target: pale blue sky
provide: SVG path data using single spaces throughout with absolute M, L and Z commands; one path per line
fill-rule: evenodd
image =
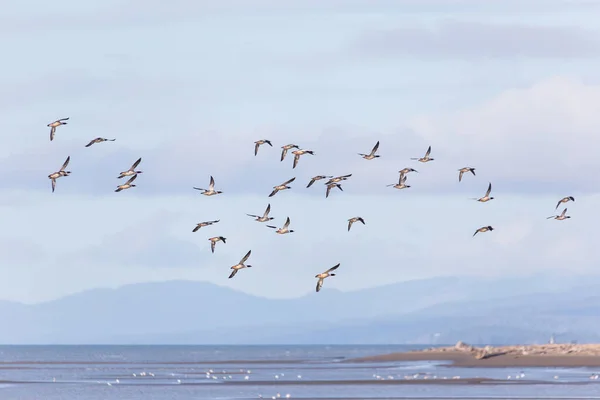
M 79 2 L 64 0 L 51 3 L 40 1 L 9 1 L 0 17 L 0 44 L 4 50 L 0 114 L 3 120 L 0 151 L 0 217 L 5 228 L 0 235 L 0 298 L 33 303 L 90 288 L 172 279 L 205 280 L 267 297 L 295 297 L 314 290 L 314 275 L 339 262 L 343 265 L 327 285 L 345 291 L 409 279 L 458 274 L 512 275 L 547 270 L 569 273 L 594 273 L 600 257 L 594 238 L 597 217 L 600 128 L 600 5 L 584 1 L 480 1 L 372 1 L 94 1 Z M 290 216 L 295 234 L 279 236 L 244 214 L 261 213 L 270 201 L 276 226 Z M 136 188 L 116 194 L 117 175 L 139 157 L 143 157 Z M 322 183 L 305 188 L 312 175 L 355 175 L 326 200 Z M 290 158 L 279 163 L 280 146 L 291 142 L 315 151 L 316 156 L 304 156 L 295 171 Z M 573 194 L 577 202 L 568 204 L 571 221 L 547 221 L 560 197 Z M 397 180 L 397 170 L 411 165 L 422 173 L 409 176 L 410 189 L 399 191 L 384 186 Z M 72 176 L 59 179 L 53 195 L 47 177 L 70 155 Z M 253 268 L 228 281 L 229 268 L 251 248 Z M 205 187 L 211 174 L 224 194 L 207 199 L 191 186 Z M 49 142 L 47 123 L 68 115 L 70 124 L 58 128 L 54 142 Z M 267 198 L 272 186 L 295 176 L 292 190 Z M 482 196 L 491 180 L 496 200 L 482 205 L 467 198 Z M 381 159 L 366 162 L 355 153 L 368 152 L 379 139 Z M 432 144 L 434 162 L 424 165 L 409 161 L 423 153 Z M 478 176 L 468 176 L 458 185 L 457 168 L 475 165 Z M 275 148 L 262 147 L 257 158 L 253 154 L 254 140 L 271 138 Z M 347 218 L 362 215 L 368 223 L 346 232 Z M 218 235 L 229 238 L 211 254 L 207 238 Z M 191 233 L 197 221 L 221 219 L 221 223 Z M 118 141 L 82 147 L 97 135 Z M 477 228 L 491 223 L 497 230 L 471 238 Z

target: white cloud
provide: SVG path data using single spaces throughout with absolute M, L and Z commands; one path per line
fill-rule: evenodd
M 554 77 L 527 88 L 508 90 L 478 106 L 458 112 L 452 111 L 442 115 L 424 115 L 414 118 L 410 123 L 411 128 L 428 142 L 437 144 L 437 148 L 443 148 L 447 157 L 458 163 L 481 165 L 480 174 L 486 169 L 488 176 L 524 186 L 531 185 L 538 189 L 559 193 L 569 190 L 597 192 L 597 188 L 591 179 L 600 165 L 600 161 L 594 150 L 600 142 L 600 85 L 587 85 L 576 79 L 564 77 Z

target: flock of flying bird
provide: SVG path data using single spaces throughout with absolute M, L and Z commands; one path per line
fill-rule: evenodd
M 348 173 L 347 175 L 335 176 L 318 175 L 313 177 L 306 187 L 310 188 L 316 181 L 328 179 L 325 183 L 326 189 L 325 197 L 328 198 L 333 187 L 343 191 L 341 182 L 345 181 L 353 175 Z M 121 172 L 117 179 L 130 177 L 125 184 L 117 185 L 116 193 L 136 186 L 133 182 L 142 171 L 136 169 L 143 159 L 138 158 L 128 170 Z M 288 144 L 281 147 L 282 151 L 280 161 L 284 160 L 289 150 L 296 149 L 291 152 L 294 156 L 292 168 L 295 169 L 299 162 L 301 156 L 307 154 L 314 155 L 314 151 L 301 149 L 295 144 Z M 404 189 L 412 187 L 406 183 L 409 172 L 419 172 L 409 166 L 399 171 L 398 183 L 386 185 L 399 189 Z M 56 180 L 61 177 L 68 176 L 71 172 L 66 170 L 70 160 L 69 155 L 59 171 L 53 173 L 48 176 L 52 183 L 52 192 L 55 192 Z M 335 275 L 334 271 L 341 265 L 339 263 L 314 277 L 318 279 L 315 292 L 320 291 L 326 278 Z M 233 278 L 239 270 L 253 267 L 246 263 L 252 253 L 250 249 L 236 265 L 230 267 L 231 271 L 229 278 Z M 215 189 L 215 180 L 211 175 L 208 189 L 193 187 L 193 189 L 200 190 L 204 196 L 214 196 L 223 192 Z M 279 185 L 274 186 L 268 197 L 272 197 L 280 192 L 291 188 L 290 184 L 296 180 L 295 176 Z M 272 225 L 265 225 L 269 228 L 274 229 L 277 234 L 286 234 L 295 232 L 289 226 L 291 221 L 288 216 L 283 226 L 279 228 Z M 273 220 L 269 215 L 271 208 L 269 203 L 266 209 L 262 215 L 246 214 L 258 222 L 267 222 Z M 51 128 L 50 135 L 50 142 L 54 139 L 57 126 L 66 125 L 69 118 L 63 118 L 46 125 Z M 357 153 L 366 160 L 372 160 L 381 156 L 377 154 L 379 144 L 379 140 L 368 154 Z M 491 195 L 492 186 L 490 182 L 484 196 L 472 199 L 482 203 L 488 202 L 494 199 Z M 430 156 L 431 152 L 431 146 L 429 146 L 424 156 L 410 159 L 423 163 L 434 161 Z M 226 238 L 222 236 L 216 236 L 208 239 L 211 244 L 211 252 L 214 253 L 216 244 L 220 241 L 226 244 Z M 464 174 L 469 172 L 476 176 L 474 167 L 464 167 L 459 169 L 458 181 L 461 182 Z M 270 140 L 263 139 L 255 142 L 254 155 L 257 156 L 260 146 L 265 144 L 273 146 Z M 212 225 L 220 221 L 214 220 L 198 223 L 192 232 L 197 232 L 200 228 Z M 356 221 L 365 225 L 364 219 L 359 216 L 348 219 L 348 232 Z M 564 208 L 561 214 L 547 217 L 549 219 L 564 220 L 571 217 L 566 215 L 567 208 Z M 89 147 L 97 143 L 117 140 L 98 137 L 90 141 L 85 147 Z M 574 196 L 567 196 L 558 201 L 555 210 L 562 204 L 575 200 Z M 492 226 L 483 226 L 475 231 L 473 238 L 476 234 L 495 230 Z

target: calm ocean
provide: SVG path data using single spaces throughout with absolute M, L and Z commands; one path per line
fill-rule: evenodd
M 67 399 L 88 400 L 127 399 L 154 400 L 286 398 L 299 399 L 548 399 L 600 398 L 600 380 L 589 380 L 592 374 L 600 371 L 585 369 L 530 368 L 526 369 L 502 368 L 495 369 L 451 368 L 431 362 L 376 363 L 341 363 L 344 359 L 409 350 L 422 346 L 183 346 L 112 346 L 0 346 L 0 400 L 63 400 Z M 443 379 L 480 377 L 505 380 L 502 382 L 471 384 L 428 384 L 427 379 Z M 401 384 L 407 380 L 420 380 L 418 384 Z M 527 380 L 544 381 L 549 383 L 527 384 Z

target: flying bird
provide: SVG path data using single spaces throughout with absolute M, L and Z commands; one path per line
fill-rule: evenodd
M 461 182 L 462 178 L 464 173 L 469 172 L 471 172 L 475 177 L 475 168 L 469 167 L 465 167 L 458 170 L 459 172 L 459 182 Z
M 353 217 L 348 220 L 348 231 L 350 231 L 352 224 L 358 221 L 362 222 L 363 225 L 365 225 L 365 222 L 363 218 L 361 217 Z
M 249 250 L 245 256 L 241 259 L 239 263 L 229 268 L 233 270 L 229 276 L 229 279 L 233 278 L 237 273 L 240 269 L 247 268 L 251 268 L 252 266 L 253 265 L 249 265 L 243 264 L 247 261 L 251 254 L 251 250 Z
M 411 158 L 411 160 L 416 160 L 424 163 L 435 160 L 433 159 L 435 158 L 430 158 L 429 156 L 431 152 L 431 146 L 429 146 L 427 152 L 426 152 L 424 157 L 418 158 Z
M 375 153 L 377 152 L 380 142 L 378 140 L 377 142 L 369 154 L 357 153 L 365 159 L 368 160 L 372 160 L 372 159 L 380 157 L 380 155 L 376 155 Z
M 334 183 L 337 183 L 347 179 L 353 175 L 351 174 L 346 174 L 348 175 L 338 176 L 333 178 L 324 184 L 327 185 Z
M 203 191 L 201 194 L 208 196 L 212 196 L 215 195 L 220 194 L 223 192 L 214 190 L 215 182 L 213 176 L 210 176 L 210 180 L 209 187 L 208 189 L 193 187 L 194 189 Z
M 126 171 L 120 172 L 120 176 L 118 177 L 119 179 L 124 177 L 129 176 L 136 175 L 143 172 L 144 171 L 136 171 L 135 169 L 141 162 L 142 158 L 140 157 L 139 159 L 134 162 L 130 168 Z
M 276 229 L 276 233 L 279 234 L 283 234 L 292 233 L 295 231 L 293 230 L 289 230 L 288 228 L 290 224 L 290 219 L 291 218 L 287 217 L 286 221 L 282 228 L 279 228 L 279 230 L 276 226 L 268 225 L 266 226 L 273 229 Z
M 492 231 L 495 229 L 491 226 L 485 226 L 476 230 L 474 234 L 473 233 L 473 238 L 477 233 L 481 232 L 482 233 L 490 231 Z
M 493 199 L 494 199 L 494 197 L 490 197 L 492 186 L 490 182 L 487 190 L 484 196 L 480 198 L 471 198 L 480 202 L 487 202 Z
M 292 154 L 294 154 L 293 168 L 295 168 L 297 165 L 299 161 L 301 155 L 305 154 L 309 154 L 314 155 L 314 152 L 310 150 L 297 150 L 292 152 Z
M 114 141 L 117 139 L 110 139 L 98 137 L 90 141 L 85 147 L 89 147 L 96 143 L 99 143 L 109 141 Z
M 565 208 L 560 215 L 552 216 L 546 218 L 549 219 L 553 219 L 551 218 L 558 220 L 563 220 L 571 218 L 571 217 L 566 215 L 567 209 L 568 208 Z
M 68 165 L 70 161 L 70 156 L 68 156 L 66 160 L 63 164 L 59 171 L 53 173 L 47 176 L 50 180 L 51 178 L 52 186 L 52 193 L 54 193 L 56 184 L 56 179 L 57 179 L 64 176 L 69 176 L 71 172 L 72 171 L 67 171 L 65 170 Z
M 399 171 L 398 171 L 401 175 L 405 175 L 410 172 L 417 172 L 418 174 L 418 171 L 412 168 L 407 167 L 403 169 Z
M 399 180 L 397 184 L 390 184 L 385 186 L 389 187 L 392 186 L 397 189 L 401 189 L 408 188 L 412 187 L 410 185 L 406 185 L 405 183 L 407 179 L 407 176 L 401 173 L 399 176 Z
M 212 225 L 213 224 L 217 223 L 221 220 L 215 220 L 211 221 L 207 221 L 199 223 L 196 226 L 193 230 L 192 232 L 197 232 L 200 228 Z
M 333 187 L 337 187 L 340 191 L 343 191 L 341 184 L 336 183 L 332 183 L 325 186 L 327 187 L 326 192 L 326 197 L 327 199 L 329 195 L 331 190 Z
M 569 201 L 575 201 L 574 197 L 570 196 L 569 196 L 562 198 L 557 204 L 555 209 L 557 209 L 560 204 L 565 203 L 567 203 Z
M 317 180 L 328 179 L 326 178 L 331 178 L 334 176 L 329 176 L 317 175 L 312 178 L 306 187 L 308 188 L 312 186 Z
M 119 185 L 115 191 L 115 192 L 119 192 L 123 190 L 128 189 L 132 187 L 135 187 L 136 185 L 131 183 L 137 178 L 138 175 L 136 174 L 137 175 L 133 175 L 125 184 Z
M 288 150 L 292 149 L 293 148 L 299 149 L 299 146 L 294 144 L 289 144 L 281 147 L 282 149 L 281 157 L 280 161 L 283 161 L 286 156 Z
M 69 117 L 66 118 L 62 118 L 55 121 L 46 125 L 49 127 L 51 127 L 50 136 L 50 140 L 51 142 L 54 138 L 57 126 L 65 125 L 68 123 L 63 121 L 65 121 L 69 120 Z
M 320 291 L 323 285 L 324 281 L 324 279 L 330 276 L 334 276 L 337 274 L 331 273 L 331 272 L 336 270 L 340 265 L 340 263 L 337 264 L 326 271 L 322 273 L 316 275 L 315 278 L 319 278 L 316 287 L 316 292 Z
M 287 185 L 294 181 L 296 179 L 295 177 L 279 185 L 273 187 L 273 190 L 269 196 L 270 197 L 274 196 L 274 195 L 280 191 L 287 189 L 291 189 L 291 187 Z
M 263 139 L 255 142 L 255 156 L 256 156 L 260 146 L 264 144 L 267 144 L 272 147 L 272 144 L 270 140 Z
M 273 217 L 269 217 L 269 215 L 271 208 L 270 203 L 269 203 L 263 215 L 261 216 L 250 214 L 245 214 L 247 215 L 255 218 L 255 221 L 262 222 L 266 222 L 274 219 Z
M 224 243 L 226 243 L 226 238 L 222 236 L 216 236 L 218 237 L 213 237 L 208 239 L 211 243 L 211 252 L 214 253 L 215 246 L 217 242 L 221 241 Z

